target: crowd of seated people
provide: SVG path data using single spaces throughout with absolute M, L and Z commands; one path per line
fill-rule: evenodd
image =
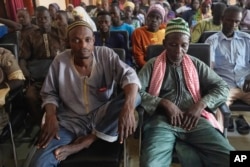
M 222 31 L 222 20 L 224 12 L 228 6 L 222 2 L 214 3 L 209 0 L 192 0 L 187 1 L 181 0 L 176 2 L 164 0 L 156 0 L 154 4 L 149 1 L 135 2 L 127 0 L 123 1 L 119 1 L 115 0 L 111 2 L 107 0 L 97 0 L 96 7 L 89 11 L 86 6 L 75 6 L 71 4 L 67 4 L 67 9 L 63 10 L 56 3 L 52 3 L 47 6 L 38 6 L 35 11 L 36 25 L 31 23 L 31 18 L 28 12 L 25 8 L 17 11 L 17 22 L 6 19 L 0 18 L 0 22 L 8 27 L 8 32 L 19 31 L 21 35 L 19 41 L 18 53 L 19 55 L 19 65 L 26 79 L 25 84 L 26 92 L 25 96 L 30 117 L 31 126 L 41 124 L 44 112 L 41 107 L 42 103 L 40 92 L 50 66 L 55 57 L 69 49 L 69 43 L 82 43 L 77 39 L 72 39 L 72 41 L 68 41 L 68 27 L 72 24 L 83 21 L 88 23 L 95 36 L 94 43 L 95 46 L 104 46 L 108 48 L 121 48 L 125 50 L 126 56 L 126 64 L 139 71 L 147 63 L 145 60 L 147 46 L 157 44 L 163 44 L 167 27 L 169 22 L 177 17 L 184 19 L 188 24 L 190 32 L 190 40 L 193 44 L 197 42 L 204 31 Z M 242 6 L 243 20 L 241 16 L 238 25 L 243 25 L 235 27 L 239 32 L 244 25 L 244 29 L 250 27 L 247 21 L 249 4 Z M 126 37 L 118 31 L 126 31 L 129 37 Z M 109 33 L 116 31 L 118 33 Z

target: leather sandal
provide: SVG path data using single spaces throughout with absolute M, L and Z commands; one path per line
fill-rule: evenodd
M 241 134 L 249 134 L 250 130 L 250 128 L 247 122 L 243 116 L 244 115 L 239 115 L 236 119 L 235 124 L 236 122 L 237 131 Z

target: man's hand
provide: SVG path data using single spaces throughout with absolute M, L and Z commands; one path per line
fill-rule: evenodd
M 38 142 L 37 144 L 38 148 L 46 148 L 50 141 L 54 138 L 58 139 L 59 140 L 60 138 L 58 134 L 59 126 L 59 124 L 55 113 L 53 113 L 47 112 L 45 117 L 45 121 L 41 128 L 41 132 L 39 137 Z
M 250 77 L 249 79 L 247 78 L 244 83 L 243 87 L 243 91 L 246 92 L 250 92 Z
M 135 112 L 135 106 L 136 98 L 138 90 L 138 85 L 136 84 L 128 84 L 124 87 L 125 101 L 123 107 L 119 116 L 118 125 L 118 130 L 120 143 L 123 143 L 124 139 L 125 139 L 130 135 L 134 133 L 136 128 L 136 124 L 134 112 Z
M 164 110 L 164 112 L 166 115 L 169 122 L 172 126 L 181 126 L 182 124 L 182 122 L 181 121 L 183 117 L 183 113 L 175 104 L 168 100 L 164 99 L 162 99 L 159 104 L 160 110 Z
M 120 143 L 123 143 L 124 139 L 125 139 L 130 135 L 131 135 L 135 132 L 136 128 L 136 124 L 134 112 L 135 111 L 134 108 L 130 108 L 132 107 L 125 104 L 119 116 L 118 126 L 118 130 Z
M 198 102 L 194 104 L 194 105 L 189 108 L 189 110 L 183 113 L 182 128 L 187 130 L 191 130 L 193 128 L 197 126 L 202 110 L 207 106 L 205 104 L 201 102 Z

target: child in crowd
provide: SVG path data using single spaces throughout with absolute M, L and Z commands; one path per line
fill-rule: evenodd
M 245 8 L 242 13 L 243 13 L 242 21 L 241 21 L 240 25 L 240 29 L 243 30 L 249 30 L 250 28 L 250 1 L 247 1 L 245 7 Z

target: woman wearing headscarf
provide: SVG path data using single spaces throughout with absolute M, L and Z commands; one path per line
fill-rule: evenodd
M 93 31 L 97 31 L 96 25 L 95 23 L 91 18 L 83 7 L 79 6 L 78 6 L 74 8 L 73 12 L 74 18 L 75 16 L 75 20 L 83 20 L 87 22 L 89 25 L 90 23 L 90 25 L 93 30 Z
M 211 11 L 211 1 L 209 0 L 206 0 L 202 1 L 199 9 L 193 16 L 191 19 L 190 21 L 189 19 L 189 25 L 192 25 L 190 26 L 191 30 L 192 30 L 195 25 L 199 22 L 205 19 L 209 19 L 212 18 Z
M 60 9 L 59 5 L 56 3 L 53 3 L 49 4 L 49 12 L 52 19 L 52 25 L 53 27 L 57 27 L 56 19 L 56 15 L 57 11 L 61 10 Z
M 74 21 L 73 11 L 74 9 L 74 5 L 72 4 L 68 4 L 66 9 L 69 21 L 71 22 Z
M 134 17 L 133 18 L 133 13 L 135 6 L 135 4 L 134 3 L 130 1 L 126 1 L 124 5 L 124 13 L 125 19 L 124 17 L 124 22 L 131 25 L 135 28 L 137 28 L 141 26 L 140 20 Z

